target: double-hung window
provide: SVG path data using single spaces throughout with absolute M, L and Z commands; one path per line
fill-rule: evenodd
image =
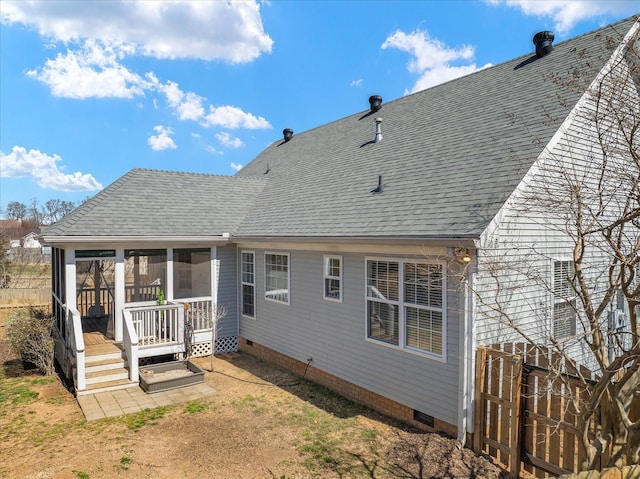
M 576 335 L 576 303 L 575 292 L 572 285 L 572 281 L 574 274 L 574 265 L 573 261 L 553 261 L 553 338 L 560 339 Z
M 265 253 L 265 299 L 289 304 L 289 286 L 290 282 L 289 271 L 289 254 L 269 253 Z
M 431 354 L 443 358 L 445 353 L 445 329 L 444 316 L 445 294 L 445 276 L 443 264 L 411 261 L 367 259 L 367 335 L 368 339 L 384 342 L 404 349 Z
M 443 354 L 443 268 L 441 264 L 404 263 L 404 291 L 406 334 L 405 346 L 439 355 Z
M 326 299 L 340 302 L 342 299 L 342 256 L 334 256 L 324 255 L 324 298 Z
M 242 307 L 242 314 L 255 319 L 255 255 L 253 251 L 241 251 L 241 259 Z

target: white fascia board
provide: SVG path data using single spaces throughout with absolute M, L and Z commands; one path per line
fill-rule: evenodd
M 569 131 L 570 127 L 578 115 L 579 112 L 589 100 L 590 93 L 604 78 L 611 70 L 613 66 L 617 63 L 627 47 L 634 39 L 640 31 L 640 21 L 636 21 L 624 38 L 590 84 L 551 139 L 543 149 L 523 178 L 512 192 L 499 210 L 481 234 L 479 240 L 476 244 L 477 249 L 481 249 L 491 235 L 496 231 L 504 216 L 506 211 L 511 207 L 537 174 L 543 169 L 545 161 L 552 157 L 552 152 L 564 135 Z

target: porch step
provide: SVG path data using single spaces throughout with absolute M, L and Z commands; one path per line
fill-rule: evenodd
M 85 372 L 87 375 L 95 372 L 112 370 L 126 368 L 124 369 L 128 369 L 128 362 L 120 356 L 118 357 L 96 360 L 92 357 L 87 358 L 85 365 Z
M 119 379 L 121 380 L 108 381 L 108 382 L 93 384 L 88 384 L 86 389 L 81 391 L 77 391 L 75 395 L 80 396 L 122 389 L 135 388 L 139 388 L 139 382 L 131 381 L 128 379 Z
M 106 360 L 123 359 L 125 356 L 121 343 L 105 343 L 103 344 L 87 345 L 85 348 L 86 363 L 93 363 Z
M 128 370 L 123 367 L 119 367 L 115 369 L 102 370 L 91 372 L 87 372 L 85 377 L 87 386 L 94 384 L 102 384 L 117 380 L 126 379 L 128 380 L 129 374 Z

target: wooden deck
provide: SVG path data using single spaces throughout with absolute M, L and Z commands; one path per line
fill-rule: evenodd
M 107 338 L 107 328 L 108 318 L 106 317 L 94 318 L 86 318 L 82 319 L 83 337 L 85 346 L 107 344 L 112 344 L 111 340 Z

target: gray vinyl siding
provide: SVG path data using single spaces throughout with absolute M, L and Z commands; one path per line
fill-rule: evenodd
M 240 317 L 240 335 L 303 362 L 313 357 L 312 365 L 331 374 L 451 424 L 457 424 L 458 395 L 459 342 L 462 302 L 457 291 L 447 291 L 447 356 L 444 362 L 418 354 L 366 340 L 366 258 L 378 257 L 370 254 L 339 253 L 343 259 L 343 290 L 342 303 L 323 299 L 323 256 L 330 252 L 286 251 L 270 251 L 290 254 L 290 305 L 264 300 L 264 250 L 255 248 L 256 268 L 256 319 Z M 381 254 L 381 258 L 404 260 L 409 258 Z M 418 256 L 416 260 L 426 260 Z
M 528 184 L 520 188 L 495 230 L 483 237 L 483 246 L 479 254 L 479 266 L 476 284 L 478 296 L 492 301 L 500 289 L 489 273 L 490 267 L 498 261 L 510 266 L 498 276 L 503 288 L 500 294 L 505 312 L 528 337 L 543 344 L 550 344 L 549 337 L 553 335 L 553 298 L 552 269 L 554 260 L 572 260 L 574 242 L 563 230 L 574 228 L 575 212 L 563 218 L 562 206 L 557 210 L 526 200 L 535 196 L 550 195 L 555 201 L 554 205 L 572 205 L 573 210 L 577 208 L 564 178 L 569 178 L 573 184 L 580 185 L 582 200 L 594 205 L 601 199 L 611 215 L 617 200 L 624 201 L 628 197 L 617 181 L 625 174 L 629 158 L 624 155 L 625 145 L 623 141 L 614 148 L 616 135 L 608 135 L 605 141 L 609 149 L 605 168 L 602 158 L 602 147 L 597 141 L 598 137 L 594 122 L 596 109 L 592 101 L 587 98 L 577 108 L 568 128 L 545 158 L 536 164 Z M 590 287 L 591 300 L 597 307 L 608 284 L 607 272 L 610 259 L 606 253 L 611 250 L 600 235 L 592 234 L 587 237 L 584 251 L 583 272 Z M 517 340 L 523 340 L 521 336 L 499 319 L 499 315 L 477 302 L 476 319 L 476 337 L 479 344 Z M 595 359 L 584 339 L 584 329 L 578 319 L 575 337 L 560 340 L 568 353 L 574 360 L 596 371 Z M 628 105 L 638 105 L 638 91 L 630 80 L 625 91 L 620 85 L 610 90 L 628 93 Z M 600 119 L 609 134 L 616 131 Z M 607 315 L 600 318 L 606 329 Z M 620 189 L 624 193 L 618 198 L 615 193 Z M 603 222 L 608 220 L 602 216 L 598 219 Z M 521 272 L 514 272 L 514 268 L 521 268 Z M 603 169 L 607 172 L 601 177 Z
M 236 336 L 238 332 L 237 288 L 236 257 L 236 247 L 234 244 L 221 247 L 217 247 L 217 257 L 220 267 L 219 273 L 218 296 L 218 304 L 224 306 L 227 311 L 227 315 L 221 321 L 218 331 L 218 337 Z

